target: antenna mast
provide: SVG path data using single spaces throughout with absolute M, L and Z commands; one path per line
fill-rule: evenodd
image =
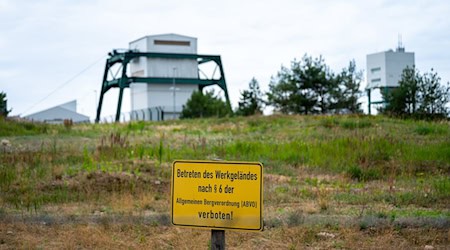
M 399 32 L 398 37 L 398 46 L 396 50 L 398 52 L 405 52 L 405 49 L 402 43 L 402 36 Z

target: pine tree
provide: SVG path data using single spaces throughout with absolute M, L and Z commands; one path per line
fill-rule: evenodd
M 281 67 L 281 70 L 278 72 L 276 77 L 272 77 L 269 86 L 269 92 L 266 93 L 268 97 L 268 104 L 272 105 L 274 108 L 284 114 L 296 113 L 300 113 L 300 108 L 297 107 L 298 99 L 302 98 L 298 96 L 298 88 L 292 78 L 293 78 L 291 70 L 285 67 Z
M 450 86 L 448 82 L 445 86 L 441 84 L 441 79 L 435 71 L 432 68 L 430 73 L 425 73 L 422 78 L 422 79 L 418 88 L 421 97 L 420 102 L 421 100 L 420 106 L 417 113 L 421 116 L 427 116 L 433 118 L 441 118 L 445 117 L 450 113 L 446 105 L 450 102 Z
M 399 82 L 399 87 L 396 88 L 389 92 L 384 94 L 383 97 L 387 103 L 386 107 L 380 110 L 384 113 L 395 116 L 425 118 L 445 118 L 449 113 L 447 106 L 446 106 L 450 100 L 450 87 L 448 82 L 445 86 L 441 84 L 441 79 L 432 68 L 430 73 L 426 73 L 422 75 L 414 68 L 407 68 L 403 71 L 401 80 Z
M 241 99 L 239 103 L 238 109 L 236 113 L 239 115 L 248 116 L 258 114 L 262 114 L 262 110 L 264 102 L 262 98 L 262 93 L 260 89 L 258 81 L 254 78 L 252 78 L 252 79 L 249 83 L 248 90 L 244 90 L 241 94 Z
M 333 74 L 325 63 L 323 58 L 321 57 L 313 59 L 312 57 L 305 55 L 302 60 L 302 62 L 299 66 L 299 71 L 298 73 L 303 84 L 302 88 L 307 94 L 308 92 L 311 102 L 307 100 L 304 100 L 305 108 L 305 114 L 312 113 L 320 113 L 324 114 L 328 113 L 332 104 L 333 97 L 332 94 L 336 87 L 335 81 L 333 81 Z
M 419 98 L 418 97 L 418 92 L 419 82 L 421 81 L 421 77 L 419 73 L 414 67 L 412 68 L 407 67 L 403 70 L 401 79 L 399 82 L 399 87 L 393 89 L 389 91 L 382 92 L 383 98 L 387 104 L 385 107 L 380 108 L 380 111 L 383 113 L 396 116 L 403 116 L 410 115 L 414 113 L 417 107 Z
M 313 59 L 305 54 L 301 61 L 292 60 L 290 69 L 284 67 L 278 72 L 276 77 L 272 77 L 269 87 L 268 98 L 268 103 L 273 106 L 281 112 L 287 114 L 303 114 L 318 113 L 320 110 L 318 106 L 319 96 L 323 83 L 323 75 L 322 59 Z
M 362 113 L 361 104 L 358 100 L 359 96 L 361 93 L 360 88 L 360 84 L 362 80 L 363 75 L 363 71 L 357 71 L 356 64 L 354 60 L 349 62 L 348 67 L 343 69 L 341 73 L 335 78 L 338 83 L 338 89 L 334 96 L 336 96 L 336 103 L 334 106 L 336 113 L 347 112 L 354 114 L 358 113 Z
M 182 113 L 180 118 L 190 118 L 223 117 L 229 115 L 231 115 L 229 110 L 227 104 L 217 96 L 215 95 L 214 90 L 210 90 L 212 91 L 208 91 L 204 94 L 200 91 L 194 91 L 190 98 L 183 107 Z
M 319 113 L 324 114 L 335 112 L 345 109 L 353 113 L 360 112 L 360 104 L 358 103 L 359 85 L 361 81 L 362 73 L 356 71 L 356 66 L 353 60 L 345 72 L 336 76 L 329 68 L 322 57 L 315 58 L 305 55 L 300 62 L 295 60 L 291 63 L 291 68 L 282 67 L 276 77 L 272 77 L 269 87 L 268 98 L 268 103 L 284 114 L 315 114 Z
M 7 109 L 7 104 L 6 93 L 2 92 L 0 92 L 0 117 L 7 117 L 8 115 L 8 114 L 12 111 Z

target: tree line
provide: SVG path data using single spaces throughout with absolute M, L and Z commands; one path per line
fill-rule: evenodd
M 440 119 L 448 117 L 449 111 L 448 104 L 450 100 L 450 83 L 442 84 L 441 79 L 433 69 L 429 72 L 422 74 L 414 67 L 411 68 L 407 67 L 403 71 L 399 86 L 390 91 L 386 91 L 382 92 L 383 98 L 386 102 L 386 106 L 379 108 L 379 112 L 389 115 L 399 117 L 409 117 L 423 119 Z
M 357 71 L 355 61 L 350 61 L 348 66 L 339 73 L 332 72 L 322 57 L 314 58 L 306 55 L 299 61 L 295 60 L 291 62 L 291 68 L 282 67 L 275 77 L 272 77 L 267 94 L 267 104 L 272 106 L 278 111 L 285 114 L 321 114 L 358 113 L 362 113 L 358 100 L 360 93 L 360 84 L 362 80 L 362 71 Z
M 362 70 L 357 70 L 356 65 L 354 60 L 350 61 L 348 66 L 338 73 L 333 72 L 321 56 L 316 58 L 306 55 L 300 60 L 293 59 L 289 68 L 282 66 L 276 75 L 272 77 L 269 86 L 269 91 L 264 94 L 261 90 L 258 82 L 254 77 L 249 83 L 248 88 L 242 91 L 237 109 L 233 113 L 237 115 L 247 116 L 258 114 L 262 114 L 264 107 L 269 106 L 273 107 L 275 111 L 285 114 L 330 114 L 353 113 L 362 113 L 361 104 L 358 100 L 361 93 L 360 86 L 362 80 L 363 74 Z M 231 115 L 230 111 L 226 112 L 227 107 L 222 100 L 220 106 L 216 103 L 221 98 L 212 92 L 206 92 L 204 99 L 200 99 L 201 92 L 195 92 L 185 105 L 181 116 L 184 118 L 205 117 L 206 113 L 214 115 L 214 114 Z M 200 105 L 199 101 L 207 101 L 216 105 Z M 205 112 L 205 109 L 215 109 L 216 111 Z M 199 106 L 203 107 L 196 112 L 192 112 Z
M 275 112 L 286 114 L 358 114 L 362 113 L 360 98 L 362 93 L 360 89 L 363 78 L 363 71 L 357 69 L 355 61 L 351 60 L 346 67 L 337 73 L 333 72 L 325 62 L 322 56 L 314 58 L 306 54 L 299 60 L 294 59 L 288 68 L 283 66 L 271 79 L 269 85 L 269 91 L 262 93 L 258 82 L 254 77 L 250 80 L 248 88 L 242 91 L 237 109 L 233 111 L 229 110 L 224 101 L 212 91 L 204 93 L 196 91 L 183 107 L 181 118 L 187 118 L 239 115 L 245 116 L 261 114 L 265 106 L 272 106 Z M 445 85 L 441 84 L 441 78 L 432 69 L 430 73 L 420 74 L 416 68 L 406 68 L 403 73 L 398 87 L 383 93 L 383 98 L 386 104 L 378 109 L 381 113 L 393 116 L 424 118 L 443 118 L 448 117 L 449 113 L 448 107 L 450 90 L 449 83 Z

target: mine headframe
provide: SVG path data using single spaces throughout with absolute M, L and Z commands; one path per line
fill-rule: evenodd
M 201 92 L 205 86 L 217 85 L 223 90 L 228 108 L 231 110 L 231 106 L 221 59 L 219 55 L 204 55 L 192 54 L 170 53 L 139 52 L 131 50 L 121 52 L 114 50 L 108 54 L 103 77 L 99 101 L 97 110 L 95 123 L 99 123 L 104 95 L 112 88 L 119 88 L 119 92 L 117 108 L 115 119 L 116 123 L 120 120 L 120 116 L 124 89 L 129 88 L 131 83 L 154 84 L 172 84 L 174 78 L 178 84 L 185 84 L 198 85 Z M 202 79 L 199 73 L 197 78 L 169 77 L 144 77 L 128 76 L 127 69 L 130 62 L 134 59 L 139 57 L 150 58 L 177 59 L 196 59 L 199 67 L 203 63 L 213 62 L 217 65 L 211 77 L 204 74 Z M 116 75 L 112 74 L 112 67 L 119 64 L 120 72 L 116 72 Z M 215 73 L 218 68 L 220 77 L 216 78 Z M 112 79 L 108 80 L 108 75 L 112 75 Z

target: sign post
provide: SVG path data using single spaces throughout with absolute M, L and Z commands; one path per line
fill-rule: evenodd
M 211 250 L 224 250 L 225 248 L 225 230 L 218 230 L 212 229 L 211 232 Z
M 263 207 L 263 167 L 261 163 L 255 162 L 202 161 L 177 160 L 173 163 L 172 168 L 171 200 L 172 206 L 172 225 L 212 229 L 212 247 L 224 245 L 225 235 L 224 230 L 236 230 L 259 231 L 263 229 L 262 211 Z

